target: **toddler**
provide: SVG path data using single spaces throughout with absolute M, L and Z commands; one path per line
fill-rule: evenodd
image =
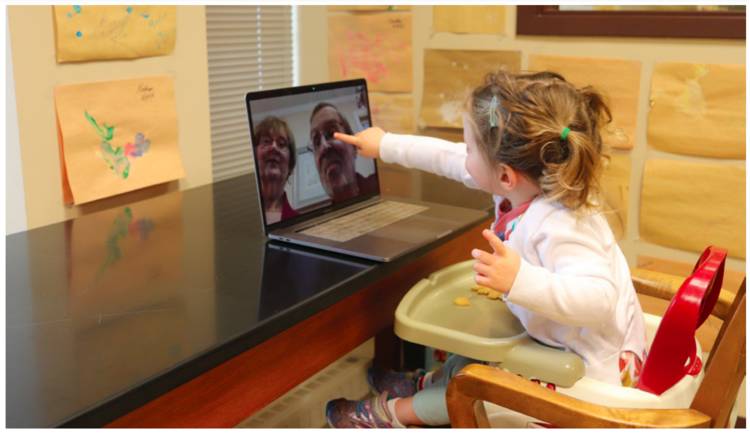
M 334 137 L 357 147 L 362 155 L 438 174 L 492 193 L 497 214 L 491 230 L 483 231 L 489 250 L 473 249 L 475 283 L 500 291 L 511 312 L 519 319 L 530 336 L 542 343 L 576 353 L 584 360 L 587 376 L 606 383 L 635 386 L 646 349 L 645 324 L 626 261 L 602 213 L 599 200 L 599 179 L 606 156 L 600 131 L 612 118 L 603 98 L 592 87 L 577 88 L 554 72 L 515 74 L 500 72 L 486 76 L 485 83 L 474 90 L 467 101 L 463 118 L 465 145 L 427 137 L 391 134 L 373 126 L 353 136 L 337 133 Z M 423 371 L 404 373 L 369 369 L 368 381 L 378 396 L 362 401 L 334 400 L 327 403 L 326 414 L 330 427 L 395 427 L 450 424 L 444 397 L 448 381 L 466 365 L 476 361 L 453 354 L 441 368 L 429 374 Z

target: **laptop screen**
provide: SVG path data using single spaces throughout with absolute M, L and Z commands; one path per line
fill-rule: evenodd
M 352 80 L 344 82 L 330 83 L 248 93 L 246 98 L 257 181 L 265 225 L 269 229 L 332 209 L 342 207 L 380 194 L 375 160 L 358 155 L 355 147 L 333 138 L 334 131 L 353 134 L 370 127 L 371 123 L 365 80 Z

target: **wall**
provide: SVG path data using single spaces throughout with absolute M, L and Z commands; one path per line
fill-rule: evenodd
M 298 18 L 297 25 L 298 34 L 297 39 L 297 48 L 298 56 L 297 71 L 298 85 L 310 84 L 328 81 L 328 64 L 327 60 L 328 50 L 327 15 L 327 6 L 296 6 L 296 13 Z
M 663 153 L 649 148 L 646 141 L 646 129 L 651 80 L 655 63 L 669 61 L 717 64 L 745 64 L 746 49 L 745 41 L 719 40 L 589 37 L 519 37 L 515 35 L 515 7 L 508 7 L 505 16 L 505 35 L 485 35 L 433 33 L 433 6 L 412 6 L 412 25 L 413 75 L 414 119 L 419 119 L 424 80 L 424 49 L 511 50 L 522 51 L 521 68 L 528 67 L 530 53 L 568 56 L 616 58 L 641 61 L 641 69 L 635 147 L 630 151 L 631 163 L 626 232 L 619 243 L 631 267 L 641 266 L 678 275 L 687 275 L 699 253 L 647 243 L 639 238 L 639 207 L 644 164 L 647 158 L 664 157 L 680 160 L 697 160 L 701 159 Z M 326 6 L 304 6 L 298 8 L 299 48 L 299 84 L 329 81 L 327 21 L 329 14 L 339 14 L 343 12 L 329 12 Z M 745 273 L 745 260 L 729 258 L 724 288 L 735 291 Z M 697 336 L 705 352 L 709 351 L 722 323 L 711 317 L 699 331 Z M 669 303 L 641 296 L 644 311 L 661 315 Z M 745 392 L 744 381 L 739 393 L 739 416 L 745 416 Z M 717 163 L 744 167 L 744 161 L 711 161 Z M 646 263 L 637 259 L 647 255 L 657 259 Z M 413 188 L 425 187 L 412 183 Z
M 13 76 L 10 40 L 9 34 L 6 27 L 6 148 L 6 233 L 10 234 L 21 231 L 26 230 L 26 210 L 24 194 L 23 176 L 21 162 L 21 154 L 18 134 L 15 91 L 15 82 Z
M 694 63 L 745 64 L 745 42 L 735 40 L 711 40 L 593 37 L 520 37 L 515 35 L 515 7 L 508 7 L 505 18 L 506 35 L 494 35 L 432 33 L 433 6 L 412 6 L 413 91 L 415 120 L 419 115 L 424 79 L 424 49 L 511 50 L 522 51 L 521 68 L 527 68 L 530 54 L 542 54 L 570 56 L 615 58 L 641 61 L 641 73 L 635 146 L 631 152 L 631 166 L 627 224 L 626 232 L 620 244 L 631 266 L 636 266 L 638 256 L 662 257 L 682 262 L 693 262 L 698 258 L 698 253 L 642 242 L 638 233 L 639 199 L 644 162 L 647 156 L 660 156 L 664 154 L 646 147 L 646 129 L 651 78 L 655 62 L 678 61 Z M 329 12 L 326 6 L 299 6 L 300 52 L 300 84 L 328 81 L 327 53 L 327 15 L 341 12 Z M 728 268 L 744 273 L 745 260 L 729 258 Z M 719 161 L 719 163 L 736 165 L 737 161 Z M 688 159 L 675 155 L 674 159 Z
M 211 150 L 205 18 L 204 6 L 177 6 L 177 37 L 174 51 L 170 55 L 127 60 L 56 64 L 55 54 L 52 6 L 8 6 L 8 14 L 13 70 L 15 79 L 16 105 L 27 218 L 27 225 L 29 229 L 75 217 L 80 214 L 121 205 L 174 190 L 181 190 L 211 182 Z M 63 204 L 53 93 L 54 86 L 79 82 L 112 80 L 163 74 L 174 76 L 178 126 L 179 146 L 186 177 L 178 181 L 125 194 L 84 205 L 70 207 Z

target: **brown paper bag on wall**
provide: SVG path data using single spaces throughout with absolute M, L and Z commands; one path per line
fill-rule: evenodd
M 61 150 L 64 198 L 66 203 L 79 204 L 181 178 L 185 175 L 178 146 L 176 110 L 172 77 L 158 76 L 126 80 L 64 85 L 55 88 L 55 99 L 57 112 L 59 145 Z M 64 193 L 68 188 L 71 194 Z
M 415 117 L 413 113 L 413 98 L 411 94 L 398 94 L 376 93 L 370 93 L 368 94 L 373 124 L 389 132 L 404 134 L 411 134 L 415 132 Z
M 745 65 L 692 64 L 688 63 L 662 63 L 655 66 L 652 81 L 647 134 L 648 144 L 661 151 L 714 158 L 745 159 L 746 115 Z
M 328 19 L 328 54 L 329 76 L 332 81 L 363 77 L 367 79 L 369 92 L 412 92 L 412 18 L 410 12 L 385 12 L 385 13 L 330 15 Z
M 650 159 L 645 162 L 641 195 L 640 224 L 640 238 L 652 243 L 699 253 L 709 245 L 716 245 L 727 249 L 732 257 L 745 259 L 745 184 L 745 164 L 722 164 L 664 159 Z
M 53 7 L 55 30 L 56 54 L 58 63 L 93 60 L 126 59 L 170 54 L 174 49 L 176 37 L 176 6 L 138 5 L 97 6 L 87 5 L 60 5 Z
M 601 183 L 604 210 L 604 214 L 616 239 L 622 239 L 625 235 L 627 226 L 628 202 L 629 187 L 630 183 L 631 159 L 628 153 L 613 153 L 602 174 Z
M 463 128 L 461 112 L 466 98 L 475 87 L 482 84 L 487 73 L 494 72 L 502 69 L 511 72 L 519 72 L 521 63 L 521 51 L 469 50 L 456 50 L 426 49 L 424 53 L 424 86 L 419 123 L 420 128 L 428 127 L 451 128 Z
M 439 6 L 437 5 L 432 7 L 433 11 L 433 28 L 434 32 L 442 32 L 470 34 L 506 34 L 505 22 L 506 12 L 511 7 L 505 6 L 479 6 L 451 5 Z
M 612 115 L 612 122 L 604 127 L 602 133 L 604 141 L 613 148 L 620 149 L 632 149 L 635 143 L 635 138 L 641 62 L 625 59 L 595 58 L 541 55 L 530 55 L 529 60 L 529 71 L 551 70 L 560 73 L 570 82 L 579 87 L 592 86 L 606 98 Z

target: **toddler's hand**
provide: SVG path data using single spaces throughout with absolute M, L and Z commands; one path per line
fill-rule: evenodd
M 380 143 L 385 133 L 385 131 L 378 127 L 371 127 L 357 133 L 355 136 L 337 132 L 334 134 L 334 138 L 349 144 L 354 145 L 362 156 L 370 158 L 379 158 L 379 153 Z
M 497 290 L 503 293 L 507 293 L 512 286 L 520 267 L 521 261 L 520 256 L 510 248 L 506 247 L 500 239 L 490 230 L 485 229 L 482 233 L 483 237 L 488 241 L 494 252 L 493 254 L 477 249 L 472 250 L 472 255 L 477 261 L 473 267 L 476 272 L 475 280 L 477 284 Z

